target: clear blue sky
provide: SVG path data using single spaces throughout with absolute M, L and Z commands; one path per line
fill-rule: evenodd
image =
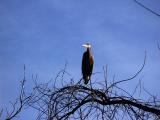
M 45 82 L 51 78 L 54 78 L 59 70 L 64 67 L 65 61 L 68 62 L 67 70 L 75 80 L 81 78 L 81 58 L 85 49 L 80 46 L 84 43 L 89 42 L 92 44 L 95 61 L 94 72 L 102 72 L 102 67 L 107 64 L 109 67 L 109 73 L 110 77 L 116 74 L 116 80 L 124 79 L 134 74 L 142 65 L 144 57 L 144 51 L 147 50 L 147 63 L 142 73 L 135 79 L 126 85 L 123 85 L 124 89 L 134 88 L 132 87 L 137 84 L 139 79 L 142 79 L 143 84 L 150 92 L 160 96 L 160 79 L 160 52 L 157 48 L 156 43 L 160 38 L 160 18 L 152 14 L 136 4 L 133 0 L 0 0 L 0 107 L 10 107 L 9 101 L 13 101 L 18 96 L 19 82 L 23 77 L 23 65 L 26 65 L 27 84 L 26 89 L 30 89 L 32 83 L 31 74 L 38 74 L 40 82 Z M 138 0 L 160 14 L 160 0 Z M 28 112 L 26 112 L 17 118 L 25 120 L 32 119 L 33 115 Z M 101 75 L 97 75 L 96 78 L 101 77 Z

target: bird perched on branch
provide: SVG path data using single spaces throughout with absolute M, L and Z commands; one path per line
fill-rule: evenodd
M 81 45 L 87 49 L 84 53 L 83 55 L 82 62 L 82 73 L 84 81 L 84 85 L 85 83 L 86 85 L 91 78 L 93 67 L 94 61 L 93 56 L 91 52 L 91 46 L 88 42 L 87 44 Z

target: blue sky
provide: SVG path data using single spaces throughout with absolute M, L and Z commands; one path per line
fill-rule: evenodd
M 156 47 L 156 43 L 160 38 L 160 18 L 152 14 L 136 4 L 133 0 L 123 0 L 119 1 L 115 0 L 70 0 L 23 0 L 0 0 L 0 107 L 2 106 L 9 107 L 9 101 L 13 101 L 17 97 L 19 88 L 19 82 L 23 77 L 23 65 L 26 65 L 27 84 L 26 88 L 29 89 L 32 85 L 32 80 L 31 78 L 32 74 L 38 74 L 40 82 L 45 82 L 51 78 L 54 78 L 59 70 L 63 68 L 66 61 L 68 62 L 67 70 L 72 76 L 76 80 L 81 77 L 81 58 L 85 49 L 80 46 L 84 43 L 88 42 L 92 44 L 95 61 L 94 72 L 102 72 L 102 67 L 107 64 L 109 67 L 109 74 L 110 78 L 115 74 L 117 80 L 124 79 L 134 74 L 142 65 L 144 57 L 144 51 L 147 50 L 147 63 L 142 73 L 138 77 L 138 78 L 122 86 L 126 89 L 133 88 L 133 86 L 137 84 L 139 79 L 141 79 L 146 89 L 147 89 L 152 93 L 159 95 L 160 88 L 159 86 L 160 82 L 159 80 L 160 76 L 159 72 L 160 64 L 160 52 Z M 138 0 L 158 13 L 160 13 L 160 0 Z M 22 115 L 24 120 L 29 118 L 26 117 L 28 113 Z M 102 74 L 95 76 L 101 78 Z

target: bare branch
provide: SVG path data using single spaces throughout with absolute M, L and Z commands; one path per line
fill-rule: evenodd
M 159 14 L 151 9 L 147 7 L 140 2 L 136 0 L 133 1 L 138 4 L 138 5 L 142 7 L 151 13 L 159 17 L 160 17 L 160 14 Z

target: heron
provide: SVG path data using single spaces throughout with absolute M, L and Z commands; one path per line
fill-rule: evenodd
M 82 72 L 84 83 L 85 84 L 87 84 L 91 78 L 92 73 L 93 69 L 94 61 L 93 55 L 91 51 L 91 45 L 89 43 L 85 43 L 87 44 L 81 45 L 87 49 L 83 54 L 82 63 Z

